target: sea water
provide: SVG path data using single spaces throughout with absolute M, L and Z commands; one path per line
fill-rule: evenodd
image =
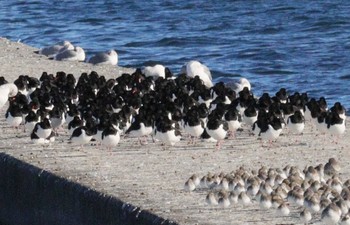
M 292 95 L 295 91 L 306 92 L 312 97 L 318 98 L 322 96 L 326 97 L 330 105 L 339 100 L 346 107 L 350 107 L 350 1 L 330 0 L 302 1 L 259 0 L 243 1 L 214 0 L 198 1 L 179 0 L 151 1 L 129 0 L 125 1 L 41 0 L 19 1 L 0 1 L 0 35 L 39 48 L 64 40 L 68 40 L 86 50 L 88 57 L 99 51 L 115 49 L 119 52 L 119 66 L 138 67 L 159 63 L 169 67 L 173 73 L 178 74 L 182 65 L 191 59 L 199 60 L 210 68 L 215 81 L 234 81 L 246 76 L 251 82 L 254 94 L 259 95 L 266 91 L 272 96 L 282 87 L 286 88 Z

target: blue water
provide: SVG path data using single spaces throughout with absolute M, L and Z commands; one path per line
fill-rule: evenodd
M 350 82 L 350 1 L 331 0 L 305 1 L 256 0 L 246 1 L 190 1 L 186 0 L 150 1 L 117 1 L 49 0 L 32 1 L 0 1 L 0 35 L 15 41 L 20 40 L 24 43 L 38 48 L 49 45 L 61 40 L 67 40 L 84 48 L 89 56 L 96 52 L 114 48 L 119 52 L 119 65 L 133 67 L 159 63 L 169 67 L 173 72 L 178 73 L 182 65 L 189 60 L 196 59 L 206 64 L 211 70 L 216 81 L 236 80 L 241 76 L 247 77 L 252 83 L 254 93 L 259 94 L 266 92 L 273 94 L 282 86 L 291 91 L 308 92 L 310 96 L 316 97 L 325 96 L 330 105 L 338 101 L 350 107 L 350 91 L 348 90 Z

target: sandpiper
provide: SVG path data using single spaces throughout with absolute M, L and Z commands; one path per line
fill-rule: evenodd
M 250 198 L 247 194 L 246 192 L 241 192 L 238 196 L 238 202 L 242 203 L 243 205 L 247 205 L 251 203 L 251 199 Z
M 341 215 L 341 210 L 335 203 L 331 203 L 322 211 L 321 218 L 323 223 L 328 224 L 335 224 L 339 222 Z
M 330 158 L 328 162 L 325 164 L 324 169 L 324 173 L 329 176 L 336 175 L 340 170 L 340 166 L 336 159 L 334 158 Z
M 350 225 L 350 215 L 348 214 L 346 214 L 341 220 L 340 225 Z
M 239 203 L 238 202 L 238 195 L 233 192 L 230 192 L 229 198 L 231 205 Z
M 206 197 L 206 200 L 207 204 L 212 205 L 218 205 L 218 202 L 216 194 L 213 192 L 209 192 Z
M 185 191 L 186 191 L 190 192 L 195 190 L 196 186 L 194 181 L 190 178 L 185 182 L 184 187 Z
M 265 193 L 262 193 L 260 197 L 260 201 L 259 203 L 260 207 L 264 209 L 268 209 L 271 208 L 272 204 L 271 197 L 272 196 Z
M 220 198 L 219 196 L 218 205 L 225 208 L 229 207 L 231 203 L 230 204 L 229 196 L 227 192 L 219 192 Z
M 300 217 L 302 221 L 306 224 L 308 224 L 308 223 L 312 218 L 311 212 L 306 209 L 305 209 L 300 213 Z
M 288 203 L 286 202 L 284 202 L 278 206 L 277 210 L 278 214 L 283 215 L 281 216 L 285 216 L 289 215 L 290 211 L 289 206 L 288 208 Z
M 314 212 L 319 212 L 320 210 L 320 202 L 318 198 L 315 197 L 317 196 L 310 196 L 312 197 L 308 197 L 304 199 L 304 206 Z

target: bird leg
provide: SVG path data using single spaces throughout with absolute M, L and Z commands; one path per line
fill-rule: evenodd
M 229 131 L 229 133 L 228 138 L 231 139 L 231 138 L 234 139 L 236 138 L 236 132 L 234 131 Z
M 216 144 L 216 149 L 215 147 L 216 151 L 217 151 L 221 149 L 222 140 L 218 140 Z

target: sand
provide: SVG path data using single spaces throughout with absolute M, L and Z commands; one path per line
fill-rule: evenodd
M 286 130 L 272 146 L 262 146 L 257 138 L 249 135 L 246 128 L 237 134 L 236 139 L 225 140 L 221 150 L 215 151 L 214 143 L 199 142 L 195 145 L 188 145 L 186 138 L 174 146 L 164 148 L 159 142 L 153 143 L 150 138 L 147 145 L 140 146 L 136 139 L 128 138 L 122 139 L 117 147 L 110 152 L 99 146 L 87 145 L 82 148 L 73 145 L 68 142 L 68 135 L 65 130 L 60 131 L 56 141 L 49 146 L 38 146 L 31 143 L 29 135 L 8 126 L 4 118 L 5 106 L 0 113 L 0 145 L 1 151 L 65 178 L 75 181 L 101 192 L 118 197 L 124 201 L 148 210 L 165 218 L 173 220 L 182 224 L 303 224 L 299 217 L 300 209 L 292 207 L 290 216 L 285 217 L 277 215 L 275 209 L 262 210 L 257 203 L 246 206 L 235 205 L 228 208 L 209 206 L 205 203 L 206 191 L 185 192 L 183 187 L 186 180 L 194 173 L 200 176 L 204 176 L 207 172 L 216 173 L 228 173 L 242 166 L 247 169 L 258 169 L 263 165 L 268 167 L 281 168 L 288 164 L 297 166 L 302 169 L 306 166 L 324 163 L 331 157 L 336 158 L 342 167 L 340 176 L 344 180 L 350 178 L 349 131 L 335 143 L 335 138 L 328 135 L 320 135 L 308 123 L 303 135 L 288 134 Z M 34 76 L 40 76 L 43 71 L 54 73 L 58 71 L 64 71 L 78 76 L 83 72 L 94 70 L 101 74 L 112 77 L 130 69 L 109 67 L 97 67 L 85 63 L 55 62 L 32 52 L 37 49 L 18 43 L 11 42 L 5 39 L 0 39 L 0 68 L 1 74 L 10 81 L 22 74 Z M 311 222 L 319 223 L 320 215 L 316 214 Z

